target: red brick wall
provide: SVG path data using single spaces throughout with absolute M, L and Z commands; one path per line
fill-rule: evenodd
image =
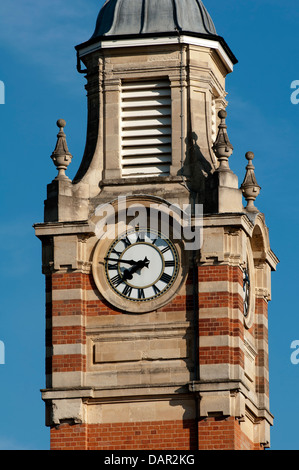
M 75 449 L 90 450 L 190 450 L 196 450 L 196 429 L 194 420 L 187 420 L 185 421 L 164 421 L 150 422 L 128 423 L 94 424 L 86 425 L 74 425 L 64 424 L 56 428 L 51 428 L 51 450 L 71 450 Z
M 87 425 L 83 424 L 81 425 L 75 425 L 63 424 L 56 428 L 51 428 L 50 439 L 50 444 L 51 450 L 87 450 Z
M 243 275 L 242 271 L 239 267 L 235 266 L 221 265 L 213 265 L 211 266 L 200 266 L 198 269 L 198 281 L 201 282 L 221 281 L 238 282 L 243 287 Z
M 224 307 L 238 309 L 243 313 L 243 299 L 238 293 L 222 292 L 199 292 L 198 297 L 198 308 L 206 310 L 206 317 L 199 317 L 199 338 L 210 336 L 222 336 L 227 335 L 233 337 L 237 336 L 244 341 L 244 324 L 237 318 L 225 318 L 212 316 L 209 312 L 213 312 L 215 308 Z M 244 354 L 241 348 L 235 348 L 227 346 L 209 347 L 202 347 L 199 340 L 199 361 L 200 365 L 213 364 L 239 364 L 244 368 Z M 200 266 L 198 269 L 198 276 L 199 282 L 207 282 L 226 281 L 239 284 L 243 287 L 243 273 L 239 267 L 229 266 L 224 265 L 222 266 Z
M 246 435 L 242 432 L 240 424 L 233 416 L 229 418 L 210 418 L 204 419 L 199 422 L 198 437 L 199 435 L 199 450 L 255 450 L 262 449 L 261 446 L 250 441 Z
M 133 423 L 120 423 L 84 425 L 75 425 L 63 424 L 56 428 L 51 428 L 51 450 L 58 450 L 182 450 L 197 450 L 196 426 L 194 420 L 168 421 Z M 209 418 L 199 421 L 198 432 L 199 450 L 262 450 L 263 447 L 250 441 L 246 435 L 242 432 L 240 424 L 234 417 L 228 418 Z

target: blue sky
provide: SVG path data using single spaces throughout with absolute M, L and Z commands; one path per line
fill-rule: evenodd
M 44 387 L 44 281 L 41 271 L 41 243 L 35 238 L 32 224 L 43 221 L 43 202 L 46 196 L 46 186 L 57 174 L 50 157 L 55 146 L 57 133 L 56 120 L 63 117 L 67 123 L 65 130 L 73 159 L 67 174 L 72 178 L 78 169 L 84 149 L 86 133 L 86 113 L 85 78 L 77 72 L 74 46 L 89 39 L 93 32 L 98 12 L 103 2 L 98 0 L 16 0 L 0 3 L 0 79 L 5 85 L 5 104 L 0 104 L 0 151 L 1 155 L 0 190 L 1 211 L 0 230 L 1 248 L 0 271 L 1 298 L 0 309 L 0 339 L 5 345 L 5 364 L 0 366 L 0 449 L 49 449 L 49 431 L 44 424 L 44 407 L 39 390 Z M 281 262 L 272 277 L 273 300 L 269 307 L 270 402 L 275 419 L 271 434 L 271 449 L 299 449 L 296 424 L 299 418 L 298 394 L 299 382 L 299 366 L 290 362 L 292 341 L 299 339 L 298 278 L 298 181 L 297 177 L 299 106 L 291 103 L 291 82 L 299 79 L 299 9 L 297 0 L 225 0 L 205 0 L 205 4 L 214 21 L 218 34 L 223 36 L 239 61 L 226 83 L 228 106 L 228 133 L 235 150 L 229 164 L 242 182 L 245 172 L 245 154 L 249 149 L 255 153 L 256 178 L 263 189 L 255 205 L 266 215 L 272 248 Z

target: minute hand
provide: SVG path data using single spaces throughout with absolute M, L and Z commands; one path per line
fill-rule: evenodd
M 137 262 L 133 260 L 126 260 L 118 259 L 108 258 L 104 258 L 105 261 L 110 261 L 118 263 L 123 263 L 131 265 L 129 266 L 134 266 L 138 264 L 139 263 L 137 260 Z

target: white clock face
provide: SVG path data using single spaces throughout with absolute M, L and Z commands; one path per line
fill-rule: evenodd
M 116 239 L 111 245 L 104 259 L 105 273 L 109 284 L 114 291 L 120 296 L 134 302 L 140 301 L 145 302 L 156 298 L 164 294 L 171 286 L 177 277 L 179 265 L 177 250 L 170 240 L 166 239 L 159 234 L 140 229 L 139 231 L 135 231 L 129 232 L 125 235 Z
M 249 312 L 250 291 L 250 283 L 248 270 L 246 267 L 243 272 L 243 291 L 244 295 L 243 306 L 243 312 L 245 317 L 247 317 Z

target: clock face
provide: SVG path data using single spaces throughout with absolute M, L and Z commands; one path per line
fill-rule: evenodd
M 248 240 L 246 252 L 247 251 L 245 260 L 243 267 L 243 316 L 244 324 L 247 329 L 251 327 L 253 323 L 255 315 L 255 311 L 256 281 L 256 273 L 252 251 L 251 244 Z
M 104 263 L 105 275 L 110 287 L 116 294 L 125 299 L 134 302 L 145 302 L 153 300 L 164 295 L 173 284 L 177 277 L 179 266 L 179 260 L 177 251 L 173 243 L 169 240 L 164 238 L 161 234 L 146 230 L 143 231 L 141 230 L 129 232 L 115 240 L 110 246 L 104 258 Z
M 243 272 L 243 290 L 244 294 L 243 307 L 243 312 L 245 317 L 247 317 L 249 312 L 250 292 L 250 282 L 248 270 L 246 267 Z

